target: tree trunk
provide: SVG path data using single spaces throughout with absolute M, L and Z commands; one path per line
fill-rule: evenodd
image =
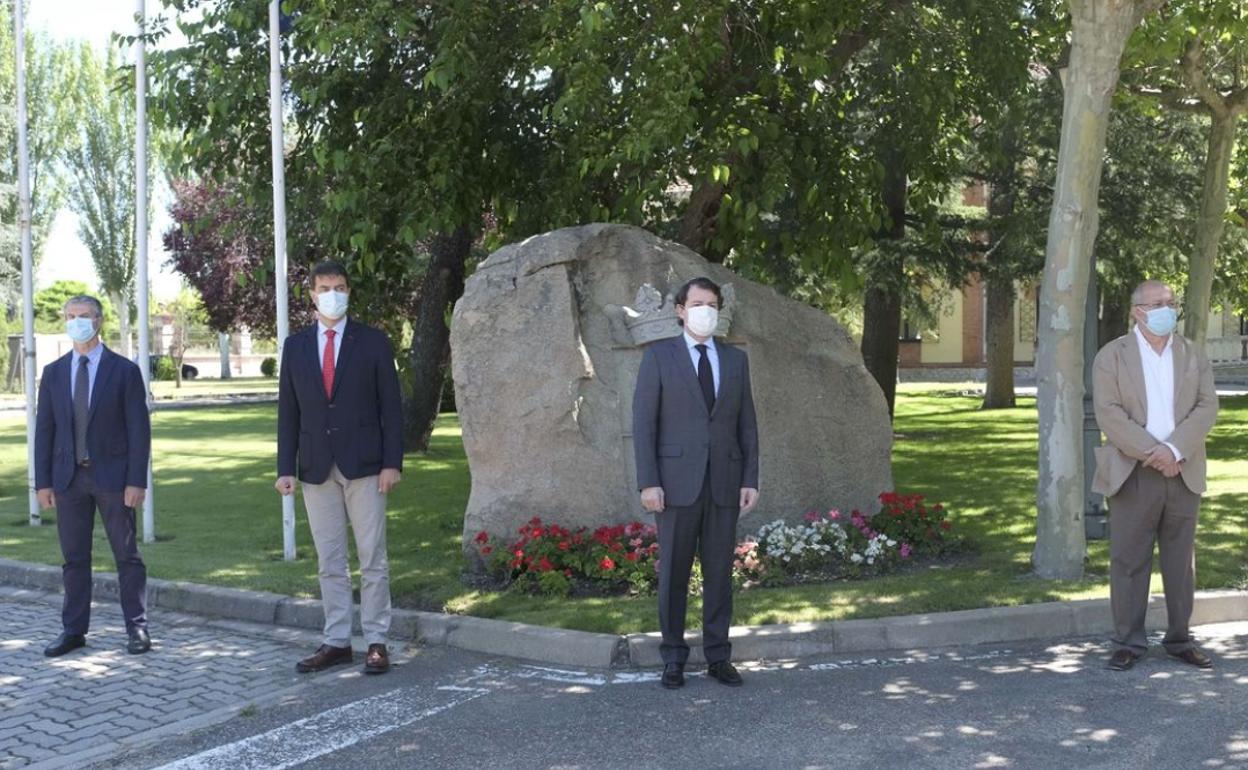
M 119 352 L 127 359 L 133 358 L 133 350 L 131 336 L 131 327 L 128 297 L 125 291 L 113 291 L 108 293 L 117 311 L 119 320 Z
M 1014 390 L 1014 310 L 1015 290 L 1009 263 L 1008 221 L 1015 209 L 1015 170 L 1018 148 L 1012 124 L 1007 123 L 1001 137 L 1002 163 L 988 188 L 987 209 L 992 226 L 990 232 L 985 310 L 986 384 L 982 409 L 1013 408 L 1016 404 Z
M 1127 38 L 1146 12 L 1156 9 L 1162 0 L 1070 0 L 1073 31 L 1069 66 L 1064 81 L 1063 115 L 1054 199 L 1049 222 L 1041 300 L 1036 363 L 1038 386 L 1039 439 L 1036 542 L 1031 561 L 1036 572 L 1042 578 L 1075 580 L 1082 578 L 1086 544 L 1084 519 L 1083 404 L 1083 330 L 1091 257 L 1098 224 L 1098 199 L 1108 122 L 1122 54 Z
M 1215 266 L 1226 220 L 1230 169 L 1234 154 L 1234 140 L 1239 117 L 1237 112 L 1229 111 L 1221 113 L 1214 111 L 1211 116 L 1210 134 L 1204 172 L 1199 217 L 1196 234 L 1195 250 L 1189 260 L 1189 278 L 1184 300 L 1184 337 L 1202 346 L 1206 340 L 1211 301 L 1211 292 Z
M 1102 290 L 1102 312 L 1099 323 L 1098 336 L 1099 346 L 1103 346 L 1114 339 L 1125 334 L 1129 331 L 1130 319 L 1130 300 L 1129 295 L 1122 292 L 1107 292 Z
M 727 255 L 717 250 L 712 250 L 712 242 L 715 235 L 718 215 L 726 186 L 717 182 L 703 181 L 692 189 L 689 202 L 681 218 L 677 241 L 699 254 L 711 262 L 722 263 Z
M 886 398 L 891 419 L 894 412 L 902 309 L 900 287 L 903 280 L 904 261 L 900 248 L 893 247 L 886 250 L 886 256 L 869 280 L 864 298 L 864 322 L 861 350 L 865 366 L 879 384 Z M 879 234 L 878 240 L 882 242 L 903 240 L 905 236 L 905 214 L 907 190 L 907 180 L 904 158 L 900 150 L 893 150 L 885 160 L 883 200 L 889 216 L 888 228 Z
M 220 357 L 220 379 L 227 380 L 232 378 L 230 359 L 230 334 L 223 332 L 218 337 Z
M 467 229 L 461 227 L 453 233 L 435 236 L 430 247 L 430 264 L 423 280 L 413 326 L 413 337 L 409 353 L 411 389 L 405 411 L 405 436 L 407 449 L 426 452 L 437 416 L 450 355 L 449 330 L 446 320 L 447 310 L 463 293 L 467 258 L 471 250 L 472 237 Z
M 982 407 L 986 409 L 1012 408 L 1016 406 L 1014 390 L 1014 307 L 1015 293 L 1012 280 L 1003 275 L 994 274 L 987 280 L 986 315 L 986 344 L 987 349 L 985 394 Z

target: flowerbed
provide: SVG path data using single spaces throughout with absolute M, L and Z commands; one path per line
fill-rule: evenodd
M 837 511 L 807 513 L 800 525 L 774 520 L 738 542 L 734 563 L 734 581 L 742 588 L 883 574 L 910 560 L 936 557 L 961 549 L 965 542 L 952 532 L 953 526 L 942 504 L 927 505 L 922 496 L 887 492 L 880 495 L 881 510 L 869 517 L 856 510 L 845 516 Z M 576 590 L 584 592 L 646 594 L 655 591 L 660 554 L 656 526 L 636 521 L 628 524 L 571 530 L 535 517 L 518 530 L 516 539 L 504 540 L 481 531 L 474 541 L 490 573 L 503 584 L 547 595 L 567 595 Z M 700 588 L 696 568 L 690 591 Z

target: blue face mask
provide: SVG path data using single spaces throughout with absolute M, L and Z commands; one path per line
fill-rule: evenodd
M 66 320 L 66 333 L 76 343 L 84 343 L 92 339 L 96 333 L 94 322 L 91 318 L 76 317 Z
M 1177 325 L 1177 312 L 1173 307 L 1164 306 L 1147 311 L 1146 325 L 1150 332 L 1159 336 L 1166 336 L 1173 332 Z

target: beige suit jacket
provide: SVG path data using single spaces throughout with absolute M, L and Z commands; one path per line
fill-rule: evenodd
M 1133 331 L 1104 345 L 1095 358 L 1093 383 L 1095 416 L 1108 444 L 1096 449 L 1097 467 L 1092 490 L 1109 497 L 1118 491 L 1136 466 L 1160 442 L 1147 432 L 1147 395 L 1138 341 Z M 1175 332 L 1173 339 L 1175 430 L 1167 440 L 1182 452 L 1181 476 L 1184 483 L 1193 493 L 1202 494 L 1206 488 L 1206 437 L 1215 422 L 1218 405 L 1211 364 L 1203 351 Z

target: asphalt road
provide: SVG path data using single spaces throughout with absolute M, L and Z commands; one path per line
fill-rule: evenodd
M 1200 671 L 1169 658 L 1157 647 L 1129 673 L 1105 669 L 1108 647 L 1100 640 L 927 651 L 877 658 L 866 656 L 787 665 L 762 663 L 742 665 L 746 686 L 733 690 L 697 674 L 680 692 L 660 689 L 656 672 L 565 671 L 443 649 L 414 649 L 385 677 L 365 677 L 354 669 L 319 675 L 306 687 L 279 703 L 244 712 L 232 720 L 93 765 L 97 768 L 247 769 L 296 767 L 335 770 L 342 768 L 789 768 L 853 767 L 1020 768 L 1248 768 L 1248 622 L 1200 627 L 1198 637 L 1217 662 L 1213 671 Z

